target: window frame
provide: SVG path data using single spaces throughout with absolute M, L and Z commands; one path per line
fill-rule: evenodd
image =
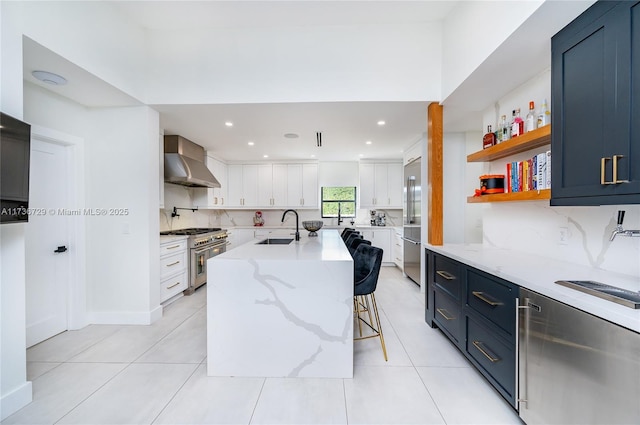
M 325 203 L 330 204 L 339 204 L 340 211 L 343 208 L 340 208 L 340 204 L 349 203 L 353 203 L 353 214 L 344 214 L 340 213 L 340 218 L 355 218 L 357 211 L 357 186 L 321 186 L 321 202 L 320 206 L 321 212 L 321 218 L 338 218 L 338 214 L 332 215 L 325 215 L 324 211 L 324 207 Z M 324 190 L 326 188 L 344 188 L 353 189 L 353 199 L 329 200 L 325 200 L 324 195 L 325 195 Z

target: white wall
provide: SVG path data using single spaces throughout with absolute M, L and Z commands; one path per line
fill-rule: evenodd
M 341 25 L 321 26 L 292 23 L 290 27 L 229 28 L 162 31 L 152 30 L 147 33 L 151 55 L 149 59 L 148 102 L 153 104 L 176 103 L 234 103 L 289 102 L 411 100 L 440 99 L 441 65 L 437 58 L 441 57 L 441 23 L 429 23 L 394 25 L 377 24 L 345 26 Z M 201 52 L 196 60 L 189 55 L 193 48 Z
M 0 421 L 27 404 L 32 400 L 31 382 L 26 381 L 26 322 L 25 299 L 25 263 L 24 224 L 0 225 L 0 400 Z M 19 119 L 23 118 L 22 71 L 22 52 L 20 27 L 22 23 L 22 17 L 12 15 L 6 2 L 0 2 L 0 64 L 0 110 Z
M 475 132 L 465 133 L 443 133 L 443 160 L 444 164 L 443 175 L 443 235 L 444 243 L 478 243 L 482 241 L 481 209 L 474 208 L 474 204 L 467 204 L 466 198 L 473 195 L 475 189 L 479 188 L 479 178 L 481 174 L 481 164 L 474 163 L 466 164 L 466 155 L 477 150 L 481 146 L 482 134 Z
M 43 1 L 39 2 L 10 2 L 12 10 L 12 19 L 19 17 L 21 21 L 20 31 L 45 47 L 132 96 L 139 99 L 144 99 L 146 95 L 146 74 L 147 56 L 145 52 L 146 35 L 143 29 L 133 25 L 121 16 L 113 2 L 103 1 Z
M 98 109 L 89 111 L 90 132 L 86 149 L 86 203 L 89 208 L 126 208 L 130 213 L 122 216 L 113 215 L 87 217 L 87 273 L 90 284 L 88 292 L 88 308 L 92 323 L 112 323 L 149 324 L 161 316 L 158 285 L 159 279 L 159 265 L 158 248 L 159 244 L 158 189 L 159 146 L 158 141 L 159 116 L 157 112 L 147 107 L 139 107 Z
M 442 99 L 446 98 L 501 44 L 544 3 L 544 0 L 534 1 L 461 1 L 448 15 L 443 24 L 442 69 Z M 517 60 L 517 55 L 521 52 L 514 52 L 514 60 Z

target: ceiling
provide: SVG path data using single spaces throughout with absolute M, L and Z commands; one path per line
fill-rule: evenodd
M 426 110 L 429 103 L 425 102 L 346 102 L 179 105 L 175 104 L 149 105 L 160 113 L 161 126 L 167 134 L 179 134 L 203 146 L 217 157 L 227 160 L 271 160 L 316 159 L 326 161 L 349 161 L 363 159 L 402 158 L 402 152 L 426 134 Z M 112 3 L 130 23 L 148 30 L 228 27 L 241 28 L 287 25 L 291 26 L 373 24 L 422 22 L 442 20 L 457 3 L 452 1 L 296 1 L 283 2 L 263 1 L 183 1 L 126 1 Z M 24 79 L 88 107 L 128 106 L 144 104 L 32 40 L 24 38 Z M 63 86 L 54 86 L 37 81 L 30 73 L 35 70 L 47 70 L 64 76 L 70 82 Z M 322 132 L 322 147 L 318 146 L 316 132 Z M 298 138 L 286 138 L 287 133 L 297 134 Z M 233 127 L 226 126 L 224 122 L 233 122 Z M 386 125 L 377 125 L 382 119 Z

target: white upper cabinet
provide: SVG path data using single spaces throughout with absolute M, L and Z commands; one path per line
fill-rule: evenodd
M 228 200 L 227 173 L 227 165 L 215 158 L 206 155 L 205 163 L 214 176 L 219 182 L 221 186 L 220 188 L 202 188 L 194 189 L 193 204 L 195 207 L 206 208 L 222 208 L 227 207 Z
M 402 202 L 403 180 L 402 182 L 403 166 L 401 162 L 395 163 L 361 163 L 359 168 L 360 182 L 360 208 L 402 208 Z
M 227 168 L 228 172 L 228 203 L 227 208 L 238 207 L 258 207 L 258 165 L 250 164 L 229 164 Z
M 318 208 L 319 203 L 318 199 L 319 195 L 318 184 L 318 165 L 314 163 L 307 164 L 287 164 L 287 203 L 290 208 Z
M 287 194 L 288 188 L 288 164 L 273 164 L 272 173 L 272 202 L 270 206 L 285 208 L 288 206 Z

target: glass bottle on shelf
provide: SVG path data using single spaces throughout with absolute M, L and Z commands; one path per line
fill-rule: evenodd
M 537 116 L 537 128 L 539 128 L 548 124 L 550 124 L 551 120 L 551 116 L 547 106 L 547 101 L 548 100 L 544 99 Z
M 537 116 L 535 112 L 534 102 L 530 100 L 529 105 L 529 111 L 526 117 L 525 122 L 525 132 L 528 132 L 536 129 L 537 127 Z
M 501 135 L 500 142 L 504 142 L 510 139 L 510 127 L 507 122 L 506 119 L 506 115 L 502 115 L 501 120 L 500 126 L 502 137 Z
M 492 130 L 492 126 L 488 124 L 487 132 L 483 137 L 483 149 L 485 149 L 492 146 L 496 144 L 496 141 L 495 134 Z
M 519 108 L 514 111 L 514 117 L 512 122 L 511 131 L 511 138 L 516 137 L 522 135 L 524 130 L 524 122 L 520 116 L 520 110 Z

